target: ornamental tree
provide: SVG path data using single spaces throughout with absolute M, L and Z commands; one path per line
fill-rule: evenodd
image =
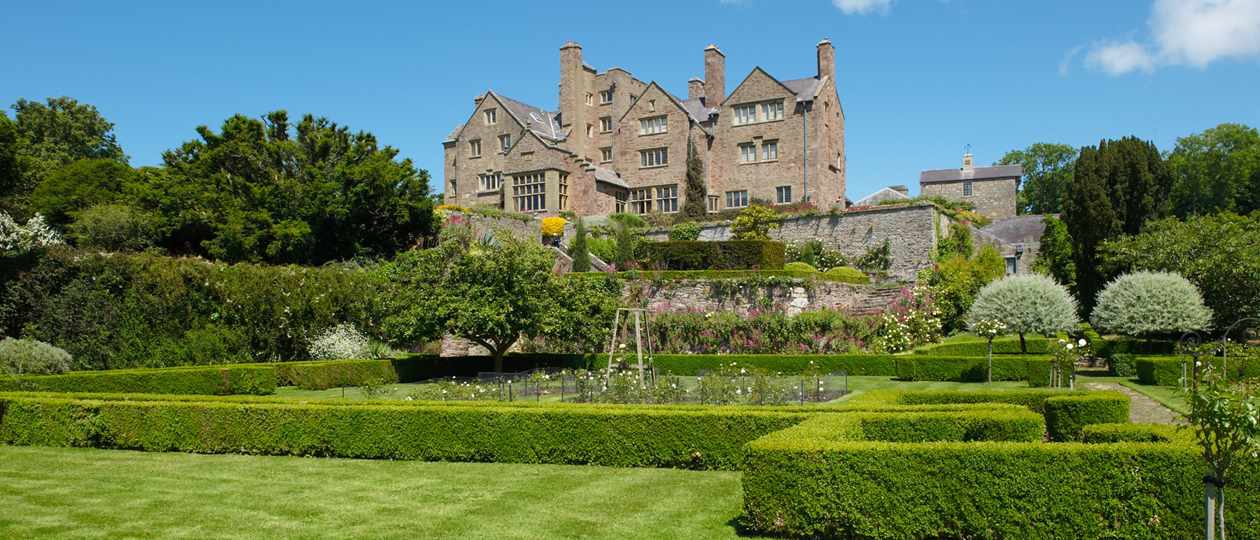
M 1076 315 L 1076 302 L 1064 287 L 1048 277 L 1034 274 L 1009 276 L 989 284 L 980 290 L 966 317 L 968 327 L 974 326 L 985 320 L 996 320 L 1006 325 L 1009 332 L 1020 335 L 1021 353 L 1027 353 L 1025 338 L 1027 334 L 1046 335 L 1073 329 L 1078 323 Z
M 1196 438 L 1211 474 L 1203 478 L 1207 499 L 1206 526 L 1207 538 L 1226 538 L 1225 509 L 1225 488 L 1236 463 L 1247 457 L 1260 459 L 1260 388 L 1256 388 L 1255 382 L 1231 383 L 1225 373 L 1216 371 L 1209 361 L 1200 368 L 1196 359 L 1196 372 L 1186 396 L 1190 411 L 1187 417 L 1194 429 Z
M 1167 272 L 1147 272 L 1143 271 L 1124 275 L 1114 280 L 1100 293 L 1091 321 L 1095 327 L 1111 332 L 1138 337 L 1148 337 L 1204 330 L 1210 326 L 1213 312 L 1205 306 L 1199 290 L 1191 283 L 1179 274 Z
M 754 204 L 743 210 L 732 221 L 731 230 L 734 240 L 769 240 L 770 231 L 779 227 L 779 214 L 769 207 L 758 204 Z
M 591 263 L 589 249 L 587 241 L 587 232 L 583 221 L 579 218 L 576 223 L 574 239 L 570 249 L 570 255 L 572 258 L 572 271 L 577 272 L 587 272 L 591 270 Z

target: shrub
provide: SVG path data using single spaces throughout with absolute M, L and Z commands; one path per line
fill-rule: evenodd
M 968 339 L 960 339 L 953 336 L 942 343 L 925 345 L 915 349 L 915 353 L 948 356 L 986 356 L 988 351 L 986 340 L 976 337 Z M 993 354 L 1021 354 L 1021 345 L 1018 338 L 998 338 L 993 341 Z M 1050 340 L 1042 336 L 1033 336 L 1025 339 L 1025 344 L 1028 354 L 1041 355 L 1048 354 Z
M 1192 434 L 1187 431 L 1179 431 L 1178 426 L 1163 424 L 1145 424 L 1114 423 L 1110 424 L 1091 424 L 1083 426 L 1080 438 L 1080 442 L 1097 444 L 1104 443 L 1132 442 L 1143 443 L 1157 443 L 1180 442 L 1189 440 Z
M 302 389 L 317 390 L 340 387 L 361 386 L 373 381 L 382 381 L 382 385 L 402 382 L 394 362 L 387 360 L 346 360 L 331 362 L 298 362 L 277 364 L 275 368 L 277 373 L 278 384 L 295 386 Z
M 1136 272 L 1121 276 L 1107 285 L 1099 295 L 1097 304 L 1092 315 L 1092 322 L 1095 327 L 1108 331 L 1133 336 L 1169 335 L 1202 330 L 1211 325 L 1212 312 L 1204 306 L 1201 295 L 1194 285 L 1179 275 L 1171 273 Z
M 43 399 L 32 397 L 4 397 L 6 412 L 0 425 L 0 443 L 64 446 L 89 446 L 157 451 L 344 457 L 353 458 L 524 463 L 577 464 L 631 467 L 673 467 L 732 470 L 742 466 L 745 444 L 756 437 L 796 424 L 805 417 L 798 413 L 716 409 L 549 405 L 540 407 L 424 404 L 418 405 L 343 405 L 176 401 Z
M 784 268 L 784 246 L 781 242 L 761 241 L 726 241 L 718 242 L 696 241 L 670 241 L 650 243 L 645 246 L 647 259 L 652 268 L 663 270 L 721 270 L 754 269 L 775 270 Z
M 867 316 L 852 316 L 837 310 L 804 311 L 793 316 L 774 311 L 745 316 L 730 312 L 701 313 L 691 312 L 662 313 L 652 317 L 650 328 L 654 350 L 669 353 L 702 353 L 800 354 L 805 353 L 834 354 L 861 348 L 872 340 L 878 327 L 878 319 Z
M 1130 399 L 1123 394 L 1116 392 L 1092 392 L 1087 394 L 1051 397 L 1045 401 L 1045 414 L 1048 433 L 1052 440 L 1061 441 L 1079 440 L 1083 426 L 1090 424 L 1124 423 L 1129 419 Z
M 33 374 L 52 374 L 61 373 L 70 369 L 72 365 L 72 356 L 65 351 L 42 341 L 24 339 L 5 338 L 0 341 L 0 371 L 10 375 Z
M 758 204 L 754 204 L 741 211 L 732 222 L 731 227 L 732 236 L 735 240 L 756 241 L 765 241 L 770 239 L 769 234 L 771 230 L 779 227 L 780 216 L 771 208 Z
M 742 524 L 753 532 L 779 536 L 845 538 L 1186 538 L 1202 535 L 1203 463 L 1193 446 L 1182 444 L 1118 443 L 1112 444 L 1050 444 L 1031 442 L 990 442 L 982 444 L 962 442 L 902 443 L 798 437 L 794 440 L 781 437 L 787 430 L 752 441 L 742 477 L 744 508 Z M 1253 510 L 1260 505 L 1260 465 L 1253 459 L 1241 466 L 1227 511 L 1235 538 L 1260 536 L 1260 525 Z
M 370 358 L 369 339 L 361 333 L 352 325 L 344 323 L 328 329 L 311 341 L 308 350 L 309 358 L 319 360 L 348 359 L 359 359 Z
M 864 284 L 870 282 L 870 278 L 863 272 L 855 268 L 844 266 L 837 266 L 824 271 L 824 275 L 829 279 L 856 284 Z
M 591 270 L 590 249 L 588 246 L 588 234 L 583 220 L 578 219 L 576 223 L 575 230 L 574 239 L 571 245 L 570 254 L 572 258 L 572 272 L 587 272 Z
M 276 385 L 276 370 L 269 366 L 239 366 L 229 366 L 72 372 L 63 374 L 22 376 L 15 379 L 0 379 L 0 390 L 30 390 L 46 392 L 108 392 L 211 395 L 254 394 L 262 395 L 274 393 Z
M 814 273 L 818 271 L 812 266 L 803 262 L 791 262 L 785 264 L 783 268 L 786 271 L 810 273 Z
M 985 357 L 944 357 L 921 355 L 897 356 L 897 378 L 906 381 L 949 381 L 982 382 L 988 380 L 987 374 L 989 363 Z M 1050 360 L 1046 358 L 1030 359 L 1026 357 L 1002 356 L 995 356 L 992 361 L 992 381 L 1009 381 L 1028 380 L 1039 376 L 1040 372 L 1050 369 Z
M 1183 375 L 1189 376 L 1192 368 L 1188 363 L 1192 361 L 1190 356 L 1172 356 L 1170 357 L 1137 357 L 1135 362 L 1138 379 L 1142 384 L 1165 386 L 1180 386 Z M 1200 357 L 1199 362 L 1210 363 L 1216 370 L 1229 369 L 1226 375 L 1229 380 L 1239 380 L 1260 377 L 1260 358 L 1230 356 L 1225 363 L 1220 357 Z
M 701 233 L 702 228 L 697 222 L 688 221 L 676 224 L 670 229 L 668 237 L 672 241 L 694 241 L 698 240 Z
M 882 274 L 887 272 L 891 266 L 891 245 L 889 240 L 885 239 L 883 243 L 877 246 L 871 248 L 860 257 L 853 265 L 865 272 L 873 274 Z
M 49 226 L 42 215 L 36 214 L 23 225 L 16 222 L 8 213 L 0 211 L 0 256 L 6 256 L 15 257 L 63 244 L 60 234 L 54 229 Z
M 981 288 L 966 318 L 969 325 L 982 320 L 996 320 L 1006 324 L 1010 331 L 1020 335 L 1022 352 L 1028 352 L 1024 343 L 1026 334 L 1050 335 L 1075 329 L 1077 325 L 1076 303 L 1066 289 L 1048 277 L 1034 274 L 1009 276 Z
M 1132 377 L 1137 374 L 1136 361 L 1136 357 L 1131 354 L 1114 354 L 1108 360 L 1108 371 L 1111 376 L 1122 377 Z
M 540 230 L 543 236 L 550 237 L 558 237 L 562 235 L 567 222 L 563 217 L 546 217 L 541 220 L 540 225 Z
M 109 251 L 139 251 L 153 245 L 158 238 L 157 221 L 152 215 L 125 205 L 109 204 L 94 206 L 74 214 L 74 220 L 69 227 L 69 235 L 79 247 Z

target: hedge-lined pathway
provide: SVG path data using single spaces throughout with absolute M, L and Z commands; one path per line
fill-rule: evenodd
M 1149 397 L 1117 383 L 1106 383 L 1090 382 L 1085 385 L 1089 390 L 1111 390 L 1120 392 L 1130 397 L 1130 421 L 1134 423 L 1184 424 L 1185 420 L 1182 416 Z

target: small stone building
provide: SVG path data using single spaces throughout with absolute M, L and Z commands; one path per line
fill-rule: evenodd
M 1017 212 L 1017 194 L 1019 181 L 1022 175 L 1022 167 L 1018 165 L 1003 165 L 987 167 L 974 167 L 972 154 L 968 153 L 963 156 L 962 167 L 957 169 L 925 170 L 920 173 L 920 193 L 924 196 L 938 196 L 951 200 L 971 203 L 977 212 L 994 220 L 998 220 L 1015 216 Z

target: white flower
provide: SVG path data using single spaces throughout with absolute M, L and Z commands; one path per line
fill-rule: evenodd
M 1080 347 L 1084 347 L 1087 345 L 1087 341 L 1083 338 L 1081 338 L 1080 340 L 1079 338 L 1078 344 Z
M 1067 344 L 1066 347 L 1067 350 L 1073 350 L 1074 347 L 1073 344 Z

